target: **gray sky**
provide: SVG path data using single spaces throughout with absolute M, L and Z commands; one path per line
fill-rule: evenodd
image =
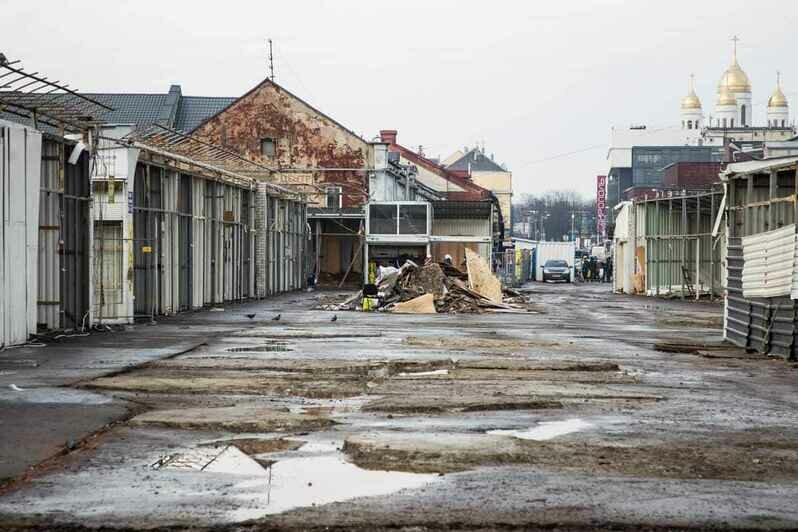
M 400 2 L 297 0 L 281 2 L 248 2 L 84 1 L 76 2 L 0 0 L 0 51 L 23 64 L 85 91 L 165 92 L 171 83 L 181 83 L 185 95 L 239 96 L 266 76 L 265 38 L 274 39 L 277 81 L 353 130 L 371 139 L 381 129 L 399 129 L 399 142 L 409 147 L 424 146 L 427 155 L 443 157 L 463 146 L 481 142 L 514 172 L 515 194 L 566 188 L 593 195 L 596 174 L 606 171 L 606 148 L 610 127 L 644 123 L 652 127 L 675 126 L 679 120 L 679 99 L 685 94 L 689 72 L 696 73 L 696 89 L 707 113 L 714 103 L 716 83 L 730 60 L 732 35 L 740 34 L 738 58 L 753 84 L 755 122 L 764 121 L 765 104 L 775 85 L 775 70 L 783 70 L 786 96 L 798 103 L 798 65 L 794 60 L 798 2 L 782 1 L 760 4 L 747 0 L 650 2 L 609 0 L 548 2 L 444 0 L 404 0 Z M 549 158 L 596 146 L 600 147 L 553 159 Z

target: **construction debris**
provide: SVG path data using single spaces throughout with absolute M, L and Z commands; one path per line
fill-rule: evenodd
M 524 307 L 507 303 L 526 304 L 524 296 L 514 291 L 506 293 L 509 297 L 507 301 L 503 300 L 503 293 L 500 281 L 491 273 L 488 266 L 480 256 L 473 254 L 467 262 L 469 270 L 467 274 L 448 263 L 429 263 L 421 267 L 409 260 L 400 268 L 381 268 L 379 276 L 373 285 L 368 285 L 361 291 L 338 304 L 325 300 L 316 308 L 330 311 L 353 310 L 373 310 L 403 313 L 475 313 L 490 311 L 525 311 Z
M 483 295 L 493 302 L 500 304 L 502 303 L 502 293 L 501 282 L 492 274 L 488 265 L 481 256 L 466 247 L 465 253 L 466 257 L 466 264 L 468 275 L 469 287 L 473 290 Z
M 434 301 L 434 296 L 431 292 L 405 302 L 397 303 L 391 311 L 395 313 L 412 314 L 433 314 L 437 312 Z

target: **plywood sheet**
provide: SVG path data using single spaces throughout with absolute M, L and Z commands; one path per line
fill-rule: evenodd
M 467 271 L 469 278 L 469 288 L 477 292 L 485 297 L 493 303 L 502 304 L 502 290 L 500 281 L 494 276 L 485 260 L 480 256 L 469 249 L 465 249 Z
M 397 303 L 393 310 L 394 313 L 407 314 L 432 314 L 436 313 L 433 294 L 429 293 L 405 302 Z

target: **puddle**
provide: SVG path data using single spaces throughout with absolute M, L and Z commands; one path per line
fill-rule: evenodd
M 293 509 L 343 501 L 359 497 L 386 495 L 405 489 L 417 488 L 440 480 L 438 475 L 366 470 L 348 462 L 338 449 L 342 447 L 342 441 L 323 443 L 306 443 L 300 450 L 257 455 L 263 465 L 231 444 L 221 448 L 200 447 L 186 452 L 165 456 L 150 466 L 154 469 L 168 471 L 201 471 L 206 473 L 230 475 L 230 492 L 237 492 L 233 496 L 239 504 L 228 517 L 236 521 L 252 519 Z M 264 458 L 272 458 L 277 460 L 270 464 Z
M 77 390 L 66 388 L 55 388 L 51 387 L 39 388 L 29 388 L 25 385 L 11 384 L 7 387 L 0 388 L 0 401 L 35 403 L 72 404 L 99 405 L 111 403 L 113 399 L 107 396 L 83 390 Z
M 264 480 L 248 480 L 241 483 L 238 488 L 258 489 L 265 488 L 264 504 L 260 507 L 240 508 L 233 512 L 233 517 L 238 520 L 251 519 L 292 509 L 338 502 L 360 497 L 386 495 L 405 489 L 417 488 L 439 480 L 438 475 L 366 470 L 346 461 L 343 454 L 336 449 L 341 447 L 342 441 L 328 444 L 308 443 L 302 449 L 301 456 L 281 458 L 267 469 L 272 473 Z
M 398 373 L 397 376 L 402 377 L 432 376 L 439 375 L 448 375 L 449 371 L 448 369 L 438 369 L 440 370 L 435 370 L 419 372 L 406 372 Z
M 506 435 L 521 439 L 536 440 L 547 440 L 567 434 L 592 428 L 596 426 L 580 419 L 571 419 L 561 421 L 541 422 L 537 426 L 528 429 L 490 430 L 487 434 Z
M 285 343 L 278 343 L 273 343 L 254 346 L 249 346 L 233 347 L 226 349 L 227 352 L 234 353 L 259 352 L 279 352 L 292 351 Z

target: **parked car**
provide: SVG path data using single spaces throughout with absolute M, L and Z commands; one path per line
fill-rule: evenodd
M 571 269 L 567 262 L 563 260 L 547 260 L 543 267 L 543 281 L 552 280 L 558 280 L 568 282 L 572 282 L 571 273 Z

